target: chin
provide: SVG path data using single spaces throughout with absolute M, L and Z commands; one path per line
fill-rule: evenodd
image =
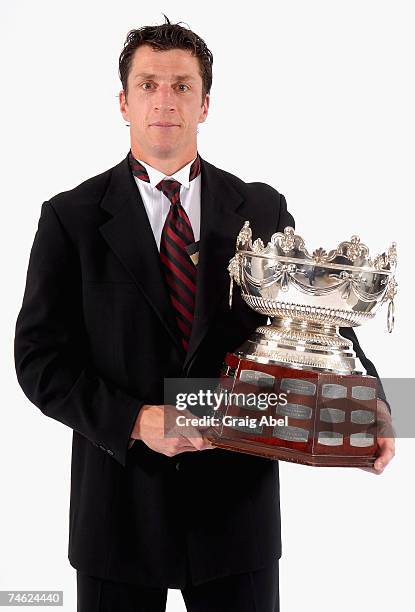
M 178 148 L 171 145 L 163 144 L 156 144 L 152 147 L 154 155 L 158 157 L 168 157 L 175 153 L 177 149 Z

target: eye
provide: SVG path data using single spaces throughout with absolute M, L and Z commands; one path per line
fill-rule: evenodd
M 187 91 L 185 90 L 189 89 L 188 85 L 184 84 L 179 84 L 179 88 L 186 88 L 188 88 L 184 90 L 182 89 L 180 90 L 182 91 Z
M 151 87 L 152 84 L 150 82 L 146 82 L 142 84 L 142 88 L 145 90 L 146 90 L 150 89 L 145 86 L 149 85 Z

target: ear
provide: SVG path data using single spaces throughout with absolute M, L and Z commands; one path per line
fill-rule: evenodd
M 204 122 L 208 114 L 209 105 L 210 101 L 210 95 L 206 94 L 203 104 L 202 103 L 201 113 L 199 117 L 198 123 L 200 123 Z
M 130 121 L 129 115 L 128 106 L 126 99 L 124 90 L 120 90 L 118 97 L 119 98 L 120 110 L 123 117 L 125 121 Z

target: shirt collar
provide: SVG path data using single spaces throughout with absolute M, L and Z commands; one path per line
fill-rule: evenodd
M 168 176 L 141 160 L 137 160 L 146 168 L 149 178 L 149 181 L 152 188 L 155 188 L 158 183 L 165 178 L 177 180 L 183 186 L 188 189 L 190 185 L 189 175 L 190 177 L 190 168 L 196 157 L 185 166 L 177 171 L 172 175 Z

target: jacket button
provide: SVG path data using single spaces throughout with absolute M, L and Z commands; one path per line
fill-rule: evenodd
M 180 462 L 177 462 L 175 465 L 175 467 L 177 471 L 180 470 Z

